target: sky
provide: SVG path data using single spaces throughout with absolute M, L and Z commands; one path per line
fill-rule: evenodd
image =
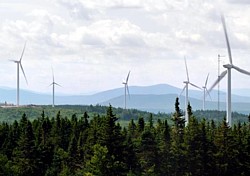
M 218 78 L 218 53 L 222 56 L 220 60 L 220 72 L 224 70 L 222 65 L 229 63 L 224 34 L 219 13 L 224 12 L 233 58 L 233 64 L 250 72 L 250 0 L 244 0 L 35 0 L 0 0 L 0 68 L 0 87 L 16 88 L 17 71 L 16 64 L 9 60 L 19 60 L 25 43 L 26 47 L 22 60 L 22 64 L 28 81 L 28 85 L 20 71 L 20 88 L 41 93 L 48 93 L 52 91 L 52 87 L 48 86 L 52 83 L 52 67 L 54 74 L 55 81 L 63 87 L 56 87 L 56 92 L 60 94 L 87 94 L 122 87 L 122 83 L 130 70 L 129 86 L 145 86 L 159 84 L 169 84 L 176 87 L 183 88 L 186 75 L 184 57 L 186 57 L 190 81 L 199 86 L 203 86 L 207 75 L 209 72 L 208 88 Z M 250 88 L 250 77 L 232 70 L 232 89 Z M 226 89 L 226 78 L 220 83 L 221 89 Z

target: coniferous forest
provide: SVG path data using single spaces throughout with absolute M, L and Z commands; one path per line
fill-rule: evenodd
M 135 121 L 131 119 L 128 126 L 123 127 L 118 123 L 118 119 L 114 113 L 112 107 L 108 107 L 105 115 L 95 115 L 90 119 L 87 112 L 83 113 L 82 118 L 77 118 L 74 113 L 71 118 L 62 117 L 59 111 L 55 117 L 47 117 L 43 111 L 40 117 L 31 121 L 24 113 L 21 119 L 12 123 L 1 123 L 0 128 L 0 175 L 23 176 L 31 175 L 42 176 L 54 176 L 58 175 L 63 176 L 124 176 L 138 176 L 142 175 L 153 176 L 162 176 L 171 175 L 175 176 L 188 175 L 213 175 L 224 176 L 233 175 L 237 176 L 242 175 L 250 175 L 250 123 L 239 123 L 230 128 L 224 120 L 219 123 L 215 123 L 214 121 L 198 120 L 193 116 L 191 106 L 187 107 L 190 119 L 189 123 L 185 128 L 185 123 L 182 112 L 179 107 L 179 102 L 177 97 L 175 104 L 175 112 L 171 118 L 171 126 L 167 119 L 154 119 L 153 114 L 146 120 L 142 117 Z

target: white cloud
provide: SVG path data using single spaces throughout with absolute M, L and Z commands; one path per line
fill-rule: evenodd
M 23 63 L 30 85 L 28 86 L 22 83 L 22 87 L 36 91 L 50 91 L 45 85 L 50 84 L 51 72 L 51 65 L 53 65 L 57 81 L 63 85 L 63 89 L 58 89 L 59 92 L 69 93 L 98 91 L 121 86 L 121 81 L 131 69 L 131 80 L 130 85 L 147 85 L 159 83 L 168 83 L 182 88 L 182 82 L 185 78 L 185 70 L 183 58 L 186 54 L 190 71 L 190 76 L 195 83 L 203 84 L 207 73 L 211 72 L 210 77 L 211 81 L 217 77 L 217 54 L 227 55 L 225 40 L 220 20 L 220 10 L 223 9 L 228 27 L 228 31 L 235 63 L 240 66 L 250 65 L 248 60 L 250 44 L 249 6 L 243 1 L 229 1 L 223 0 L 217 1 L 189 0 L 191 1 L 171 0 L 167 1 L 163 0 L 156 1 L 146 0 L 47 0 L 37 3 L 27 0 L 22 3 L 15 1 L 11 3 L 0 4 L 2 14 L 0 25 L 0 56 L 2 67 L 1 74 L 7 75 L 0 81 L 0 85 L 15 87 L 16 81 L 15 66 L 7 61 L 10 57 L 16 59 L 20 56 L 24 42 L 27 40 L 27 46 L 24 56 Z M 234 85 L 247 87 L 250 83 L 238 81 L 248 78 L 239 78 Z M 224 63 L 228 62 L 226 56 Z M 70 85 L 77 84 L 74 88 Z

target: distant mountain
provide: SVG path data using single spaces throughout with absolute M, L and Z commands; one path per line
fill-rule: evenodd
M 180 102 L 182 110 L 184 106 L 185 94 L 180 95 L 181 89 L 167 84 L 157 84 L 159 85 L 145 86 L 129 86 L 130 94 L 130 100 L 129 97 L 127 107 L 154 112 L 174 112 L 174 105 L 176 97 L 180 96 Z M 124 107 L 124 88 L 122 87 L 97 93 L 92 95 L 79 95 L 55 96 L 55 103 L 58 105 L 63 105 L 67 104 L 72 105 L 80 105 L 99 104 L 106 105 L 110 104 L 115 107 Z M 20 90 L 20 104 L 24 105 L 26 104 L 49 105 L 52 101 L 52 95 L 39 93 L 25 90 Z M 232 95 L 233 106 L 232 107 L 234 111 L 245 113 L 250 113 L 250 97 L 236 95 Z M 201 90 L 197 90 L 189 89 L 189 99 L 194 110 L 202 109 L 203 92 Z M 16 90 L 7 88 L 0 88 L 0 102 L 5 103 L 3 102 L 11 103 L 15 104 L 16 100 Z M 218 91 L 213 91 L 209 94 L 211 95 L 211 99 L 207 95 L 207 109 L 217 109 L 218 105 L 217 101 L 218 99 Z M 226 93 L 221 91 L 220 94 L 220 104 L 221 110 L 225 110 Z
M 166 113 L 174 112 L 175 108 L 175 106 L 174 108 L 176 97 L 179 95 L 175 94 L 167 94 L 163 95 L 131 95 L 130 99 L 127 100 L 127 107 L 156 113 L 161 112 L 168 112 Z M 250 103 L 238 102 L 233 102 L 232 105 L 232 110 L 241 113 L 245 114 L 249 114 L 250 112 Z M 100 104 L 103 105 L 108 105 L 110 104 L 115 107 L 124 107 L 124 96 L 120 96 L 115 98 L 114 98 L 104 102 Z M 202 110 L 203 108 L 203 100 L 201 100 L 194 98 L 189 98 L 190 103 L 194 111 L 195 110 Z M 218 102 L 214 101 L 206 101 L 206 109 L 213 110 L 217 110 L 218 108 Z M 185 109 L 185 98 L 184 96 L 180 96 L 179 100 L 180 104 L 180 108 L 183 110 Z M 220 102 L 220 110 L 225 112 L 226 108 L 226 103 L 224 102 Z

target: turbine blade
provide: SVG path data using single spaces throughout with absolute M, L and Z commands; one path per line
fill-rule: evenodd
M 223 27 L 226 40 L 228 53 L 229 57 L 230 64 L 232 64 L 232 57 L 230 45 L 228 36 L 226 26 L 225 19 L 223 14 L 221 14 L 221 19 Z
M 62 87 L 61 85 L 55 82 L 53 83 L 56 85 Z
M 24 76 L 27 84 L 28 84 L 28 82 L 23 68 L 21 62 L 19 63 Z
M 187 78 L 188 83 L 189 81 L 189 77 L 188 70 L 187 66 L 186 57 L 184 57 L 186 70 Z
M 126 79 L 126 83 L 127 85 L 128 81 L 130 74 L 130 70 L 129 72 Z
M 25 42 L 23 50 L 20 58 L 19 62 L 21 62 L 23 56 L 26 46 L 26 42 Z
M 54 82 L 54 74 L 53 67 L 51 65 L 52 74 L 53 84 Z
M 210 99 L 211 100 L 212 100 L 211 96 L 207 88 L 205 88 L 206 94 L 207 95 L 209 95 Z
M 128 84 L 126 84 L 126 88 L 130 99 L 130 92 L 129 91 Z
M 232 65 L 233 68 L 242 73 L 248 75 L 250 75 L 250 72 L 247 71 L 240 68 L 236 66 Z
M 198 86 L 190 82 L 188 83 L 194 87 L 198 88 L 198 89 L 202 90 L 203 89 Z
M 205 88 L 207 85 L 209 75 L 209 73 L 208 73 L 205 83 Z
M 185 85 L 181 92 L 179 96 L 180 97 L 184 91 L 186 87 L 186 85 Z
M 19 62 L 17 60 L 9 59 L 9 61 L 17 63 L 15 62 Z
M 211 92 L 214 87 L 224 78 L 227 73 L 227 70 L 226 70 L 221 73 L 221 74 L 213 84 L 208 90 L 208 92 Z

